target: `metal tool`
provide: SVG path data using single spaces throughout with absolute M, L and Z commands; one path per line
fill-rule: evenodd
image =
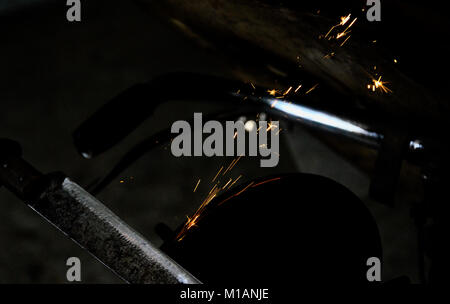
M 61 173 L 55 173 L 47 175 L 42 174 L 21 158 L 21 149 L 19 144 L 13 141 L 5 139 L 0 139 L 0 183 L 15 194 L 30 207 L 82 247 L 87 250 L 124 280 L 131 283 L 195 284 L 200 282 L 188 272 L 164 254 L 142 236 L 131 228 L 104 205 L 78 185 Z

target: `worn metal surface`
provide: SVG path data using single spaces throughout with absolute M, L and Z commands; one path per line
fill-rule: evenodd
M 38 201 L 29 203 L 31 207 L 68 236 L 91 253 L 123 279 L 131 283 L 195 284 L 200 282 L 175 262 L 165 255 L 125 223 L 99 201 L 69 179 L 65 178 L 62 184 L 55 182 L 43 193 Z
M 131 228 L 98 200 L 83 189 L 60 173 L 46 175 L 42 174 L 21 158 L 22 151 L 20 146 L 17 142 L 7 139 L 0 138 L 0 186 L 3 185 L 61 231 L 87 250 L 127 282 L 136 283 L 195 284 L 200 282 L 175 262 L 161 252 L 152 244 Z

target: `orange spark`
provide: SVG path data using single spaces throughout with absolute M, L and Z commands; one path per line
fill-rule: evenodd
M 348 41 L 351 36 L 351 35 L 347 37 L 340 46 L 341 47 Z
M 305 95 L 308 94 L 317 88 L 319 84 L 317 84 L 315 85 L 306 92 Z
M 220 173 L 223 169 L 223 166 L 222 166 L 217 173 L 213 179 L 212 182 L 214 182 Z
M 350 20 L 351 14 L 350 14 L 346 16 L 343 16 L 340 18 L 341 20 L 339 24 L 332 26 L 325 36 L 324 35 L 324 39 L 325 37 L 326 39 L 333 30 L 334 29 L 339 26 L 343 26 L 344 25 Z
M 200 183 L 201 179 L 199 179 L 193 191 L 195 193 Z
M 277 92 L 275 89 L 271 89 L 273 90 L 269 90 L 267 91 L 270 95 L 275 96 Z
M 243 176 L 241 175 L 227 188 L 229 189 Z
M 382 76 L 381 76 L 377 79 L 379 80 L 373 79 L 372 80 L 373 84 L 372 89 L 374 91 L 379 88 L 379 89 L 385 93 L 392 93 L 392 92 L 389 88 L 384 85 L 388 83 L 389 82 L 384 82 L 380 79 L 382 79 Z
M 288 95 L 292 89 L 292 86 L 288 88 L 288 91 L 287 89 L 283 95 Z

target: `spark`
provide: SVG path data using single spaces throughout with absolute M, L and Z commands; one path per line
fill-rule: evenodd
M 214 187 L 212 191 L 208 194 L 207 198 L 206 198 L 201 206 L 202 210 L 201 208 L 200 211 L 203 211 L 204 207 L 208 205 L 217 195 L 220 191 L 220 189 L 215 187 Z
M 196 223 L 198 219 L 198 216 L 195 216 L 192 220 L 188 218 L 189 225 L 188 223 L 187 229 L 189 229 L 193 227 L 194 226 L 196 226 Z
M 349 35 L 343 42 L 340 46 L 341 47 L 350 39 L 351 35 Z
M 328 54 L 326 54 L 323 58 L 323 59 L 327 59 L 335 56 L 335 54 L 336 53 L 332 52 Z
M 237 162 L 238 159 L 236 157 L 229 165 L 225 171 L 224 170 L 223 176 L 228 172 L 230 171 L 233 166 L 234 168 L 234 163 Z
M 336 39 L 338 39 L 344 36 L 349 33 L 348 30 L 353 26 L 357 19 L 356 17 L 347 27 L 345 30 L 337 35 Z
M 273 128 L 277 128 L 277 125 L 272 124 L 272 122 L 269 122 L 268 125 L 268 127 L 266 131 L 269 131 Z
M 254 182 L 252 182 L 249 184 L 243 189 L 237 193 L 233 195 L 232 195 L 224 200 L 217 205 L 220 206 L 232 198 L 238 196 L 254 185 Z
M 235 197 L 241 194 L 250 188 L 254 188 L 267 183 L 279 180 L 281 179 L 281 177 L 277 177 L 272 179 L 263 181 L 259 183 L 252 182 L 249 184 L 243 189 L 242 190 L 235 194 L 230 196 L 224 200 L 219 203 L 218 206 L 219 206 L 223 204 L 234 197 Z
M 198 221 L 201 217 L 206 207 L 217 195 L 220 190 L 221 189 L 217 188 L 217 184 L 215 184 L 213 188 L 212 188 L 210 192 L 201 204 L 200 206 L 192 217 L 192 218 L 187 217 L 187 221 L 177 236 L 178 241 L 181 241 L 184 237 L 187 231 L 189 230 L 196 225 Z
M 222 187 L 222 190 L 226 188 L 232 181 L 234 179 L 230 178 L 228 182 Z
M 357 20 L 357 18 L 355 18 L 345 30 L 346 32 L 349 28 L 350 30 L 350 26 L 351 28 Z
M 237 196 L 241 194 L 246 191 L 246 190 L 252 186 L 253 186 L 254 182 L 252 182 L 243 189 L 234 195 L 235 196 Z
M 351 16 L 351 14 L 349 14 L 349 15 L 341 17 L 341 20 L 339 24 L 332 26 L 328 32 L 324 37 L 327 38 L 329 34 L 333 31 L 333 29 L 339 26 L 342 26 L 346 24 L 350 18 Z
M 332 26 L 328 32 L 324 37 L 327 38 L 328 36 L 331 32 L 336 26 L 333 26 L 333 28 Z
M 349 15 L 341 17 L 341 23 L 339 25 L 343 26 L 344 25 L 350 20 L 351 14 L 349 14 Z
M 198 221 L 203 217 L 206 209 L 210 203 L 212 201 L 223 191 L 226 189 L 228 190 L 243 176 L 241 175 L 234 180 L 230 177 L 226 184 L 220 187 L 220 181 L 217 181 L 212 187 L 198 208 L 192 216 L 192 217 L 187 216 L 187 220 L 176 237 L 176 241 L 182 241 L 185 237 L 187 232 L 193 227 L 197 226 Z M 237 164 L 244 155 L 241 155 L 231 161 L 227 168 L 222 175 L 224 175 L 232 170 Z M 211 182 L 214 183 L 224 168 L 222 165 Z M 202 179 L 199 179 L 194 189 L 194 193 L 196 191 Z M 252 183 L 244 189 L 244 191 L 253 184 Z M 242 190 L 238 195 L 243 192 Z
M 243 176 L 241 175 L 227 188 L 229 189 Z
M 201 179 L 199 179 L 193 191 L 195 193 L 201 181 Z
M 277 99 L 282 99 L 292 92 L 293 88 L 291 85 L 289 88 L 288 88 L 283 92 L 274 89 L 266 91 L 270 94 L 269 95 L 273 96 Z M 271 106 L 272 108 L 275 107 L 275 106 L 278 101 L 276 100 L 274 100 Z M 303 86 L 300 84 L 295 91 L 296 92 Z
M 339 33 L 336 37 L 336 39 L 339 39 L 344 36 L 348 34 L 348 32 L 343 32 Z
M 213 179 L 212 182 L 214 182 L 219 175 L 222 170 L 223 170 L 223 166 L 222 166 L 217 173 Z
M 216 189 L 217 185 L 216 183 L 212 188 L 208 194 L 211 195 L 212 192 Z
M 292 89 L 292 86 L 288 88 L 283 95 L 284 96 L 289 94 Z
M 334 29 L 340 26 L 344 26 L 350 19 L 351 18 L 351 14 L 350 14 L 346 16 L 342 16 L 339 24 L 332 26 L 325 36 L 323 37 L 326 38 L 331 34 L 331 33 Z M 355 22 L 357 18 L 355 18 L 355 19 L 349 27 L 347 27 L 347 29 Z M 345 31 L 343 33 L 347 31 L 345 29 Z M 340 37 L 336 38 L 339 39 Z
M 306 92 L 305 95 L 308 94 L 317 88 L 319 84 L 317 84 L 315 85 Z
M 242 155 L 237 158 L 237 159 L 228 171 L 229 172 L 232 170 L 242 157 Z
M 264 184 L 278 180 L 282 179 L 280 178 L 282 177 L 279 177 L 275 178 L 267 180 L 264 181 L 253 185 L 252 188 L 257 187 Z
M 377 79 L 372 79 L 373 84 L 372 87 L 372 91 L 376 92 L 376 89 L 379 89 L 385 93 L 392 93 L 392 90 L 385 86 L 388 82 L 384 82 L 380 79 L 382 79 L 382 76 L 381 76 Z M 368 87 L 370 90 L 370 85 Z
M 274 89 L 266 91 L 271 95 L 274 96 L 277 94 L 277 91 Z

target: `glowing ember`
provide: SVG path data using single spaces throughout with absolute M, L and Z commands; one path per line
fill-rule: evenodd
M 201 179 L 199 179 L 193 191 L 195 193 L 201 181 Z
M 305 94 L 308 94 L 317 88 L 319 84 L 317 84 L 315 85 L 306 92 Z
M 336 27 L 345 25 L 347 23 L 351 16 L 351 14 L 347 15 L 349 16 L 345 16 L 341 17 L 341 20 L 339 24 L 332 26 L 328 32 L 324 37 L 327 38 L 329 35 Z
M 351 14 L 347 15 L 349 16 L 345 16 L 341 17 L 341 21 L 339 25 L 343 26 L 344 25 L 350 20 Z
M 351 35 L 347 37 L 340 46 L 341 47 L 350 39 Z
M 289 87 L 289 89 L 285 91 L 284 95 L 283 93 L 284 96 L 289 94 L 292 89 L 292 87 Z
M 323 37 L 326 38 L 328 37 L 330 39 L 334 37 L 330 36 L 330 35 L 334 29 L 338 27 L 343 26 L 350 20 L 351 16 L 351 14 L 349 14 L 349 15 L 341 17 L 341 20 L 339 24 L 332 26 L 325 36 Z M 354 19 L 347 27 L 343 32 L 337 34 L 336 39 L 338 39 L 348 34 L 348 31 L 352 25 L 356 22 L 357 18 L 354 18 Z
M 211 201 L 215 198 L 224 190 L 228 190 L 243 176 L 241 175 L 233 181 L 230 177 L 227 182 L 224 186 L 220 186 L 220 181 L 216 181 L 220 175 L 223 170 L 222 176 L 223 176 L 230 172 L 233 168 L 238 163 L 242 156 L 240 156 L 232 160 L 225 171 L 223 172 L 224 166 L 221 166 L 211 182 L 214 184 L 205 198 L 202 202 L 200 206 L 196 211 L 192 217 L 187 217 L 187 220 L 183 227 L 176 238 L 179 242 L 184 238 L 188 230 L 196 226 L 197 222 L 200 220 L 204 213 L 205 209 Z M 194 190 L 195 193 L 201 180 L 199 179 Z
M 384 82 L 380 79 L 382 79 L 382 76 L 381 76 L 377 79 L 372 79 L 373 84 L 372 85 L 368 85 L 368 89 L 372 89 L 372 91 L 376 92 L 376 89 L 380 89 L 382 92 L 387 93 L 392 93 L 392 90 L 385 86 L 388 82 Z
M 274 96 L 277 94 L 277 91 L 274 89 L 266 91 L 271 95 Z

